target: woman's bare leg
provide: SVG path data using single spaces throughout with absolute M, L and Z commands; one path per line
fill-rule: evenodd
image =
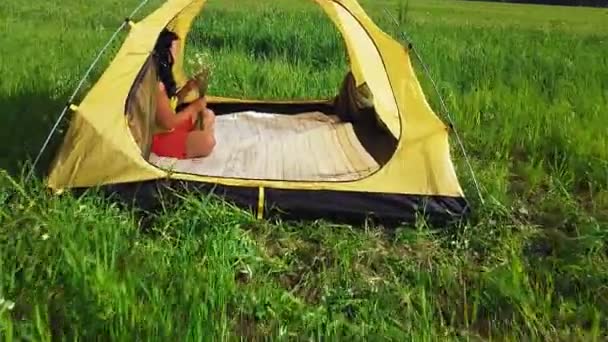
M 209 109 L 205 109 L 203 113 L 203 128 L 200 130 L 195 130 L 189 133 L 186 146 L 186 150 L 188 158 L 205 157 L 211 154 L 216 144 L 214 129 L 215 121 L 215 114 Z
M 203 125 L 203 130 L 207 130 L 208 129 L 212 132 L 214 132 L 215 117 L 215 113 L 210 109 L 206 108 L 203 111 L 202 115 Z
M 186 145 L 187 158 L 205 157 L 211 154 L 216 144 L 215 138 L 206 131 L 194 130 L 188 134 Z

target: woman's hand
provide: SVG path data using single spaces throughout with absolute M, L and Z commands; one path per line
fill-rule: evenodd
M 199 87 L 198 81 L 194 79 L 189 79 L 186 84 L 185 87 L 188 91 L 195 89 Z
M 184 85 L 177 93 L 177 97 L 179 98 L 180 102 L 184 100 L 184 99 L 192 90 L 197 89 L 199 87 L 198 83 L 199 82 L 194 79 L 189 79 Z
M 204 97 L 200 97 L 196 100 L 195 100 L 197 104 L 199 110 L 202 110 L 206 108 L 207 104 L 206 98 Z
M 206 100 L 204 97 L 200 97 L 195 100 L 191 102 L 190 107 L 191 105 L 192 111 L 191 116 L 192 122 L 197 122 L 202 115 L 205 111 L 207 104 Z
M 193 105 L 195 110 L 192 115 L 193 121 L 196 121 L 201 114 L 202 113 L 203 113 L 207 105 L 206 99 L 204 97 L 200 97 L 198 98 L 192 102 L 192 106 Z

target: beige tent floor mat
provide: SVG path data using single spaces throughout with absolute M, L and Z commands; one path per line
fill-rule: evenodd
M 364 148 L 355 134 L 352 124 L 339 121 L 336 117 L 317 112 L 310 112 L 292 115 L 286 115 L 247 111 L 216 116 L 216 147 L 209 157 L 182 160 L 151 155 L 150 162 L 158 167 L 179 172 L 209 176 L 252 179 L 303 181 L 335 181 L 356 180 L 366 176 L 378 169 L 379 165 Z

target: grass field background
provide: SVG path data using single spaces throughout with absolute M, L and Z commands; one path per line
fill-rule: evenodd
M 421 224 L 391 232 L 375 227 L 353 227 L 323 222 L 291 223 L 264 223 L 218 200 L 189 196 L 161 212 L 151 231 L 141 231 L 134 214 L 91 193 L 81 199 L 49 196 L 40 181 L 23 183 L 23 175 L 70 94 L 98 50 L 138 1 L 67 0 L 61 3 L 0 1 L 1 55 L 0 106 L 2 110 L 0 168 L 0 273 L 0 336 L 2 340 L 50 340 L 53 335 L 77 338 L 105 337 L 126 340 L 149 337 L 184 339 L 252 337 L 368 338 L 425 340 L 478 338 L 520 340 L 525 338 L 599 340 L 608 334 L 608 118 L 608 10 L 452 1 L 361 1 L 374 20 L 390 34 L 398 38 L 400 31 L 383 12 L 387 8 L 406 30 L 436 80 L 465 145 L 482 188 L 486 206 L 479 204 L 469 171 L 453 138 L 453 154 L 461 182 L 476 212 L 469 225 L 447 233 Z M 210 92 L 217 95 L 263 98 L 320 98 L 334 95 L 348 65 L 338 30 L 311 1 L 210 1 L 189 38 L 188 55 L 201 50 L 210 53 L 216 66 Z M 434 108 L 446 120 L 428 79 L 416 63 L 419 76 Z M 95 80 L 119 44 L 115 44 L 92 74 Z M 153 10 L 161 1 L 151 0 L 139 17 Z

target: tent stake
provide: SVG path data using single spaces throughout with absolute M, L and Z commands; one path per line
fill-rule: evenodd
M 88 68 L 84 75 L 73 92 L 59 116 L 55 122 L 45 141 L 33 163 L 31 168 L 25 180 L 27 182 L 33 174 L 36 167 L 42 155 L 48 146 L 53 135 L 57 128 L 69 109 L 73 108 L 74 104 L 72 103 L 78 92 L 94 68 L 108 48 L 125 26 L 131 24 L 131 18 L 150 0 L 142 0 L 139 4 L 114 32 L 108 41 L 101 50 L 100 50 L 95 58 Z
M 456 126 L 436 84 L 428 68 L 412 43 L 404 29 L 401 28 L 397 20 L 385 7 L 384 10 L 393 21 L 395 25 L 399 30 L 406 42 L 408 42 L 408 48 L 413 51 L 416 57 L 421 63 L 426 74 L 432 84 L 434 89 L 438 96 L 443 110 L 446 114 L 450 123 L 451 128 L 454 132 L 458 143 L 462 151 L 471 174 L 480 200 L 483 205 L 485 203 L 483 196 L 474 171 L 471 164 L 466 150 L 456 129 Z

